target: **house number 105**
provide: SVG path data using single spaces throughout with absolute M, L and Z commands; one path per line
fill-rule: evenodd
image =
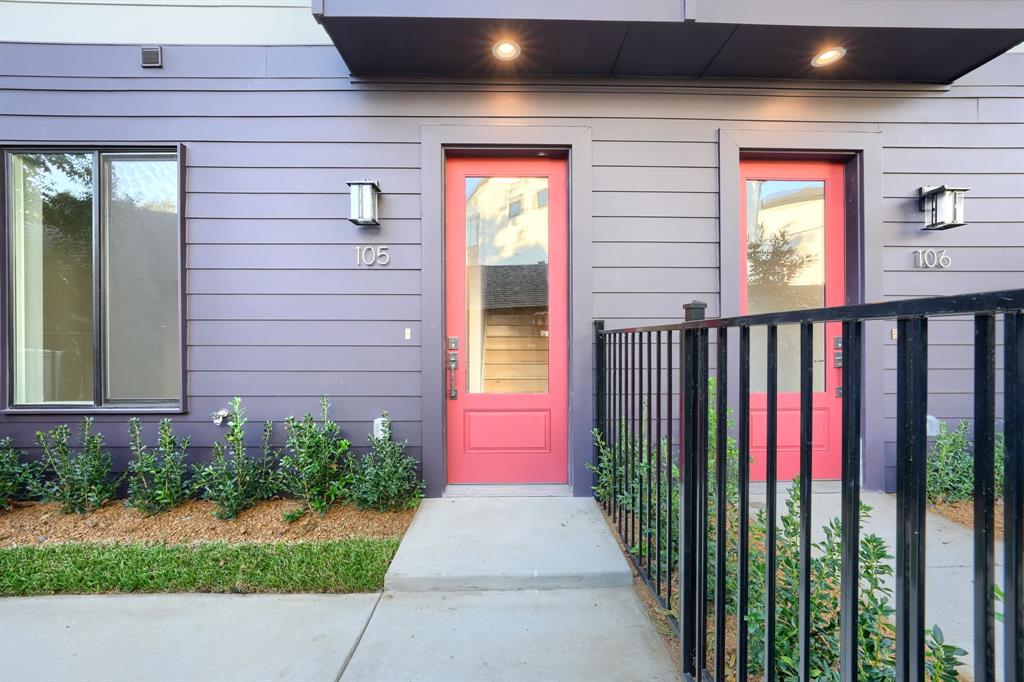
M 949 268 L 952 263 L 951 258 L 947 253 L 946 249 L 919 249 L 914 251 L 915 268 L 944 269 Z
M 378 265 L 383 266 L 387 266 L 390 262 L 389 246 L 383 246 L 375 247 L 373 246 L 356 246 L 356 262 L 357 266 L 365 265 L 370 266 Z

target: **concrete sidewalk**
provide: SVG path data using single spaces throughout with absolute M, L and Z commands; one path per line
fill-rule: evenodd
M 378 594 L 340 595 L 234 595 L 164 594 L 134 595 L 66 596 L 0 599 L 0 682 L 63 682 L 160 681 L 231 682 L 336 680 L 379 598 Z
M 106 595 L 0 599 L 0 682 L 133 681 L 255 682 L 264 680 L 319 681 L 599 680 L 646 681 L 677 680 L 676 666 L 633 591 L 630 570 L 592 498 L 499 497 L 425 500 L 388 573 L 384 594 L 338 595 Z

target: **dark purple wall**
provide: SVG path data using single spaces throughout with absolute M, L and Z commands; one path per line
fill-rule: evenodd
M 758 130 L 874 132 L 882 135 L 882 174 L 864 179 L 865 190 L 881 197 L 882 223 L 865 226 L 880 233 L 883 288 L 886 298 L 1024 286 L 1024 54 L 1006 54 L 947 88 L 850 84 L 832 88 L 797 83 L 771 84 L 645 81 L 503 83 L 383 82 L 351 80 L 334 47 L 164 47 L 164 69 L 139 69 L 137 47 L 0 44 L 0 142 L 186 144 L 187 158 L 188 413 L 174 417 L 199 446 L 223 435 L 208 419 L 234 395 L 242 395 L 253 422 L 316 410 L 319 395 L 326 392 L 353 443 L 364 443 L 373 417 L 387 408 L 415 454 L 437 459 L 441 452 L 421 452 L 421 338 L 420 255 L 421 126 L 426 123 L 590 126 L 592 137 L 592 285 L 594 313 L 611 327 L 676 319 L 683 303 L 697 298 L 709 301 L 709 316 L 719 310 L 719 283 L 718 129 L 755 126 Z M 933 325 L 931 414 L 950 420 L 969 414 L 971 328 L 967 321 L 946 321 Z M 940 233 L 921 233 L 912 195 L 920 185 L 945 183 L 968 185 L 968 226 Z M 383 187 L 381 230 L 361 230 L 347 221 L 347 179 L 376 178 Z M 887 341 L 883 382 L 886 423 L 869 425 L 869 447 L 885 447 L 890 468 L 867 472 L 867 485 L 880 486 L 893 469 L 894 342 Z M 78 416 L 0 414 L 0 432 L 28 446 L 34 431 Z M 947 271 L 914 271 L 911 252 L 917 248 L 947 248 L 955 265 Z M 373 242 L 391 245 L 392 263 L 388 268 L 356 268 L 354 246 Z M 123 458 L 125 415 L 97 417 L 97 425 Z

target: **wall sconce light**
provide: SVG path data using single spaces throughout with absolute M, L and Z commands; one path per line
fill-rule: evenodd
M 965 224 L 965 194 L 970 188 L 942 186 L 919 188 L 919 210 L 925 213 L 925 226 L 921 229 L 928 230 L 944 230 Z
M 363 226 L 380 226 L 378 204 L 380 188 L 377 182 L 367 179 L 347 183 L 350 189 L 350 215 L 349 219 L 352 223 Z

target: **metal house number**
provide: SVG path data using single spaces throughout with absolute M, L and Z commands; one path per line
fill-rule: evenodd
M 946 269 L 950 267 L 952 263 L 951 258 L 948 254 L 946 249 L 918 249 L 914 251 L 914 267 L 926 269 Z
M 388 265 L 390 262 L 389 246 L 356 246 L 356 263 L 358 267 L 363 265 L 370 266 L 378 265 L 383 267 Z

